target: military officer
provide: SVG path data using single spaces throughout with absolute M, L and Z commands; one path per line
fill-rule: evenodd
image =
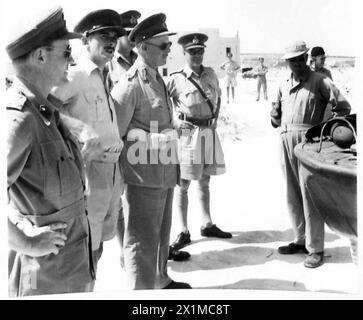
M 135 44 L 129 40 L 129 35 L 133 27 L 137 25 L 138 20 L 141 16 L 140 12 L 134 10 L 130 10 L 120 14 L 121 25 L 126 31 L 125 35 L 119 37 L 117 44 L 115 53 L 113 58 L 108 64 L 109 68 L 110 76 L 113 86 L 118 82 L 122 74 L 126 73 L 126 72 L 134 63 L 137 57 L 137 53 L 133 50 L 135 46 Z
M 62 8 L 45 9 L 32 16 L 31 23 L 24 18 L 16 25 L 18 32 L 6 48 L 15 70 L 14 84 L 6 91 L 5 101 L 8 120 L 7 143 L 7 172 L 9 247 L 12 251 L 9 267 L 9 295 L 14 296 L 80 292 L 91 291 L 94 275 L 89 247 L 89 227 L 85 209 L 83 164 L 77 142 L 63 123 L 56 106 L 47 99 L 52 87 L 62 82 L 66 74 L 68 66 L 72 60 L 69 39 L 80 38 L 79 34 L 71 33 L 67 30 Z
M 319 73 L 312 71 L 307 65 L 308 49 L 304 41 L 295 41 L 287 46 L 283 57 L 286 61 L 291 71 L 289 77 L 281 83 L 272 104 L 271 122 L 274 127 L 281 127 L 282 150 L 284 163 L 283 167 L 287 183 L 287 198 L 288 208 L 294 232 L 295 238 L 292 243 L 278 248 L 279 254 L 309 253 L 304 262 L 304 267 L 313 268 L 321 266 L 324 261 L 324 222 L 319 213 L 305 191 L 306 190 L 299 180 L 299 162 L 294 153 L 294 147 L 304 140 L 305 134 L 308 128 L 326 120 L 332 116 L 349 114 L 351 108 L 349 103 L 335 86 L 330 79 Z
M 188 190 L 192 180 L 196 180 L 198 184 L 198 189 L 202 206 L 202 218 L 201 235 L 208 237 L 231 238 L 231 233 L 222 231 L 212 222 L 210 210 L 210 197 L 209 184 L 211 175 L 219 175 L 225 173 L 224 155 L 216 129 L 216 125 L 220 104 L 220 98 L 221 92 L 216 74 L 212 68 L 203 66 L 203 60 L 207 35 L 200 33 L 192 33 L 180 37 L 178 42 L 183 48 L 186 64 L 182 69 L 170 75 L 167 87 L 175 108 L 175 126 L 182 131 L 179 139 L 180 179 L 180 185 L 177 189 L 176 198 L 179 219 L 181 226 L 181 231 L 172 246 L 175 249 L 180 249 L 191 242 L 190 235 L 187 225 L 188 197 Z
M 125 225 L 124 248 L 125 267 L 129 287 L 133 289 L 148 289 L 161 288 L 168 289 L 191 288 L 188 284 L 174 281 L 167 275 L 167 267 L 172 209 L 173 192 L 177 179 L 176 135 L 173 129 L 172 118 L 172 110 L 165 84 L 157 69 L 166 63 L 171 44 L 169 36 L 176 34 L 167 30 L 165 14 L 159 13 L 146 18 L 133 29 L 129 36 L 130 41 L 135 42 L 138 53 L 138 57 L 134 64 L 112 90 L 112 95 L 119 105 L 116 109 L 120 135 L 126 139 L 125 148 L 121 155 L 122 167 L 125 174 L 127 211 L 125 209 Z M 168 160 L 164 159 L 169 150 L 173 157 Z
M 81 19 L 75 27 L 75 31 L 83 34 L 82 41 L 85 50 L 84 55 L 80 56 L 75 66 L 69 69 L 67 81 L 53 89 L 54 94 L 67 104 L 62 108 L 63 112 L 90 126 L 94 130 L 95 136 L 86 135 L 82 132 L 78 134 L 79 141 L 86 144 L 91 140 L 97 140 L 101 145 L 103 152 L 102 156 L 94 159 L 85 156 L 87 184 L 87 204 L 92 236 L 92 247 L 95 267 L 102 254 L 103 248 L 103 242 L 112 239 L 115 235 L 119 211 L 121 207 L 121 196 L 123 189 L 123 180 L 121 176 L 119 165 L 119 157 L 123 144 L 119 136 L 117 124 L 117 117 L 113 100 L 110 94 L 106 64 L 112 59 L 115 50 L 118 37 L 123 35 L 124 31 L 120 25 L 120 18 L 118 13 L 108 8 L 91 12 Z

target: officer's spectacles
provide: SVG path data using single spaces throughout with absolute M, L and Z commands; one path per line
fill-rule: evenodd
M 193 48 L 195 49 L 191 49 L 187 50 L 188 53 L 193 56 L 198 55 L 203 55 L 205 51 L 204 48 Z
M 157 47 L 161 50 L 163 51 L 170 48 L 172 44 L 172 42 L 166 42 L 159 45 L 153 43 L 147 42 L 144 43 Z
M 48 50 L 51 49 L 50 52 L 51 50 L 58 51 L 56 50 L 63 51 L 63 55 L 66 60 L 67 60 L 71 59 L 72 51 L 71 47 L 67 47 L 65 51 L 63 48 L 57 47 L 47 46 L 49 47 L 44 47 Z

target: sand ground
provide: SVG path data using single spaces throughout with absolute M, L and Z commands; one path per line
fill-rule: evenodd
M 98 277 L 94 294 L 98 297 L 126 297 L 130 299 L 173 299 L 177 298 L 196 299 L 286 299 L 290 298 L 317 299 L 353 299 L 359 297 L 359 269 L 352 263 L 348 239 L 339 236 L 326 227 L 326 236 L 325 265 L 315 269 L 308 269 L 303 266 L 304 254 L 285 256 L 277 252 L 277 247 L 294 239 L 285 202 L 285 185 L 280 165 L 278 132 L 271 127 L 269 118 L 270 102 L 265 100 L 255 101 L 255 80 L 238 78 L 239 82 L 234 103 L 227 104 L 223 78 L 220 83 L 223 90 L 222 114 L 227 120 L 227 125 L 222 125 L 220 129 L 227 167 L 227 174 L 211 178 L 211 203 L 212 217 L 215 223 L 224 230 L 232 232 L 234 238 L 226 240 L 201 237 L 199 207 L 195 192 L 195 184 L 191 185 L 190 194 L 189 227 L 192 239 L 192 244 L 185 248 L 191 255 L 190 260 L 185 262 L 169 262 L 169 274 L 174 280 L 187 282 L 197 290 L 159 291 L 130 292 L 125 290 L 125 274 L 119 266 L 119 247 L 116 238 L 105 243 L 103 256 L 99 264 Z M 277 77 L 268 81 L 269 99 L 276 88 Z M 174 240 L 178 232 L 177 219 L 174 218 L 170 239 Z

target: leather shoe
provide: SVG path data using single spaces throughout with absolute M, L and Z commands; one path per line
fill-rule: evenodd
M 312 253 L 308 255 L 304 262 L 304 266 L 308 268 L 315 268 L 321 266 L 324 262 L 324 253 L 322 252 L 318 253 Z
M 178 235 L 176 240 L 173 242 L 171 246 L 174 251 L 180 250 L 182 248 L 191 243 L 190 235 L 189 231 L 185 231 L 187 232 L 182 232 Z
M 179 261 L 185 261 L 189 259 L 191 255 L 188 252 L 179 250 L 174 250 L 173 247 L 170 246 L 169 249 L 169 253 L 168 260 Z
M 232 238 L 232 234 L 228 232 L 225 232 L 220 229 L 214 224 L 210 225 L 208 225 L 204 227 L 201 227 L 201 235 L 207 237 L 228 238 Z
M 177 282 L 172 280 L 167 286 L 162 289 L 192 289 L 192 287 L 187 283 L 181 282 Z
M 306 245 L 301 245 L 294 243 L 290 243 L 290 244 L 286 246 L 282 246 L 278 248 L 278 252 L 281 254 L 290 254 L 303 253 L 308 254 L 308 252 L 305 246 Z

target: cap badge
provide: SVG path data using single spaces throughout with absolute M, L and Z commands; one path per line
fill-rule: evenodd
M 131 16 L 130 19 L 130 24 L 137 24 L 137 20 L 135 16 Z
M 199 39 L 195 36 L 192 41 L 193 44 L 198 44 L 199 43 Z

